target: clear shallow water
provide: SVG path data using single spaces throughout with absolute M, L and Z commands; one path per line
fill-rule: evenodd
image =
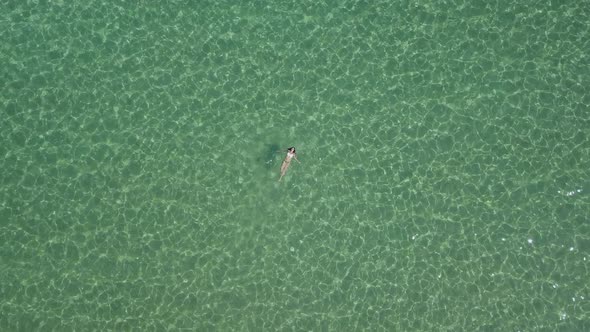
M 589 3 L 584 1 L 544 4 L 433 2 L 403 3 L 347 1 L 338 4 L 294 1 L 235 3 L 173 1 L 162 5 L 88 2 L 80 6 L 58 1 L 37 4 L 10 1 L 0 15 L 1 52 L 0 195 L 0 329 L 12 331 L 49 330 L 391 330 L 590 331 L 589 276 L 590 245 L 589 114 Z M 302 164 L 293 164 L 283 183 L 277 183 L 281 157 L 274 149 L 296 145 Z

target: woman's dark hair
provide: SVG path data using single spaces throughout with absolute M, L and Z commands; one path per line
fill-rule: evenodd
M 294 153 L 295 151 L 295 147 L 291 147 L 287 149 L 287 151 L 291 151 L 291 149 Z

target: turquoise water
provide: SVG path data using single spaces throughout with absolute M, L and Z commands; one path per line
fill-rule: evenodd
M 529 3 L 468 1 L 252 1 L 72 2 L 58 1 L 5 1 L 0 16 L 0 108 L 0 268 L 0 331 L 161 331 L 165 330 L 228 331 L 590 331 L 590 65 L 590 2 L 560 1 Z M 294 163 L 281 183 L 277 182 L 283 154 L 275 151 L 296 145 L 301 164 Z

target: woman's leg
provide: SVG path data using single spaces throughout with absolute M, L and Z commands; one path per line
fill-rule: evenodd
M 279 182 L 286 173 L 289 165 L 289 162 L 283 162 L 282 166 L 281 167 L 281 174 L 279 180 Z

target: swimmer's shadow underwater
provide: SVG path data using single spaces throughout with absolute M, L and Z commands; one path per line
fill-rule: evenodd
M 265 144 L 264 148 L 257 159 L 258 164 L 264 165 L 265 170 L 272 170 L 276 165 L 280 157 L 279 152 L 281 152 L 281 147 L 277 144 Z

